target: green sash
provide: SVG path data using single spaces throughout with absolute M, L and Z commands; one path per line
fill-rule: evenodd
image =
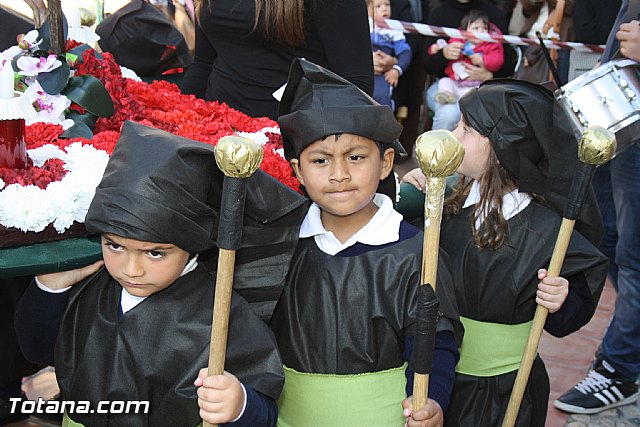
M 460 359 L 456 367 L 456 372 L 468 375 L 483 377 L 499 375 L 519 369 L 520 364 L 531 327 L 532 321 L 513 325 L 482 322 L 459 316 L 465 330 L 462 345 L 460 349 Z
M 406 364 L 400 367 L 378 372 L 353 375 L 312 374 L 299 372 L 285 366 L 285 387 L 278 402 L 279 410 L 278 427 L 299 427 L 374 426 L 387 427 L 404 426 L 406 420 L 402 413 L 402 402 L 406 397 L 406 379 L 405 374 Z
M 84 427 L 84 425 L 76 422 L 69 418 L 67 414 L 65 413 L 64 413 L 61 427 Z M 202 423 L 201 423 L 196 426 L 197 427 L 202 427 Z
M 76 422 L 69 418 L 66 412 L 65 411 L 63 418 L 61 427 L 84 427 L 84 425 Z

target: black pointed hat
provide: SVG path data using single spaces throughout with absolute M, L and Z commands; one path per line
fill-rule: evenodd
M 190 253 L 196 253 L 211 249 L 203 254 L 205 264 L 210 257 L 214 257 L 221 212 L 224 175 L 216 164 L 213 146 L 178 136 L 133 122 L 125 122 L 119 138 L 91 204 L 85 220 L 85 226 L 90 233 L 112 233 L 126 238 L 159 243 L 172 243 Z M 299 229 L 307 210 L 307 199 L 259 169 L 248 179 L 242 229 L 242 248 L 236 253 L 236 268 L 234 274 L 234 287 L 252 306 L 262 318 L 269 318 L 284 284 L 289 262 L 297 244 Z
M 505 79 L 495 79 L 483 83 L 479 88 L 470 90 L 459 101 L 460 108 L 466 122 L 483 136 L 488 137 L 501 165 L 515 178 L 520 191 L 542 195 L 555 211 L 563 215 L 575 170 L 579 163 L 578 152 L 578 142 L 572 129 L 567 114 L 549 90 L 540 85 L 519 80 Z M 576 228 L 586 237 L 593 242 L 599 242 L 602 235 L 602 221 L 592 188 L 590 188 L 580 217 L 577 221 Z
M 103 51 L 111 53 L 118 64 L 128 67 L 141 76 L 160 75 L 168 69 L 179 67 L 187 67 L 193 62 L 193 58 L 182 34 L 164 13 L 148 2 L 143 0 L 132 0 L 115 12 L 106 17 L 96 28 L 96 32 L 101 38 L 99 44 Z
M 314 142 L 329 135 L 341 133 L 349 133 L 365 137 L 393 148 L 399 157 L 406 157 L 406 152 L 398 140 L 402 127 L 397 121 L 391 109 L 387 106 L 382 106 L 356 86 L 338 75 L 318 65 L 301 58 L 295 58 L 291 66 L 288 81 L 279 106 L 279 116 L 278 120 L 283 138 L 285 155 L 287 159 L 297 158 L 304 149 Z
M 122 131 L 88 211 L 85 221 L 86 230 L 93 233 L 109 233 L 138 240 L 161 243 L 172 243 L 190 253 L 195 253 L 214 247 L 213 232 L 214 211 L 207 203 L 209 191 L 217 167 L 214 158 L 214 147 L 153 128 L 127 121 L 123 126 Z

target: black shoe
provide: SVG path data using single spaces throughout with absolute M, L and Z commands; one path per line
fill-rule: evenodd
M 25 414 L 19 411 L 12 413 L 11 410 L 12 406 L 14 403 L 4 399 L 0 399 L 0 426 L 11 423 L 24 420 L 29 418 L 30 414 Z M 20 397 L 23 401 L 27 399 L 24 391 Z M 22 406 L 18 403 L 17 408 L 19 408 Z
M 596 362 L 593 369 L 589 371 L 586 377 L 570 390 L 565 393 L 554 402 L 554 406 L 559 409 L 566 412 L 578 414 L 594 414 L 612 408 L 633 403 L 639 398 L 638 385 L 633 381 L 626 381 L 616 377 L 616 372 L 605 360 Z

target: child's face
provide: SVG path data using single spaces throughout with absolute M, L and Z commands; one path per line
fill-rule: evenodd
M 466 31 L 470 31 L 478 33 L 484 33 L 488 32 L 488 28 L 484 21 L 481 19 L 477 19 L 469 24 Z
M 457 126 L 453 131 L 454 136 L 457 138 L 464 148 L 465 152 L 463 160 L 457 171 L 459 173 L 473 179 L 479 179 L 482 174 L 485 170 L 488 161 L 491 148 L 490 142 L 488 138 L 483 136 L 470 126 L 465 123 L 462 117 Z
M 372 4 L 369 8 L 369 15 L 375 19 L 386 19 L 390 18 L 391 14 L 391 5 L 389 0 L 373 0 Z
M 147 297 L 168 287 L 180 276 L 189 258 L 189 253 L 172 244 L 161 244 L 136 240 L 105 233 L 102 237 L 102 252 L 106 268 L 112 277 L 132 295 L 140 297 Z
M 290 161 L 300 182 L 305 188 L 311 200 L 319 205 L 324 227 L 330 230 L 334 227 L 346 227 L 358 229 L 367 224 L 377 209 L 372 201 L 380 181 L 388 176 L 393 166 L 394 151 L 389 147 L 381 157 L 379 146 L 370 139 L 356 135 L 346 133 L 337 137 L 331 135 L 323 140 L 316 141 L 303 150 L 299 158 Z

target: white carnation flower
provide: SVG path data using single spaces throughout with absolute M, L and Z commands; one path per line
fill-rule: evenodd
M 76 208 L 73 213 L 74 219 L 78 222 L 84 223 L 85 218 L 92 200 L 95 194 L 96 185 L 92 188 L 86 188 L 82 191 L 76 194 Z
M 82 145 L 79 141 L 73 143 L 66 148 L 67 155 L 65 159 L 65 167 L 69 172 L 86 171 L 82 173 L 94 174 L 99 173 L 101 178 L 109 158 L 108 154 L 105 151 L 97 149 L 91 145 Z
M 269 141 L 268 137 L 265 134 L 261 132 L 257 132 L 253 133 L 249 132 L 240 132 L 239 130 L 236 134 L 239 136 L 247 138 L 261 145 L 263 145 Z
M 64 178 L 60 181 L 50 183 L 47 187 L 47 196 L 52 203 L 52 215 L 54 219 L 53 224 L 55 229 L 60 233 L 62 233 L 72 225 L 75 219 L 73 213 L 75 209 L 75 189 L 69 187 Z
M 27 186 L 21 186 L 18 184 L 13 184 L 6 187 L 0 194 L 0 223 L 4 226 L 10 228 L 17 228 L 26 232 L 28 231 L 39 232 L 45 229 L 48 224 L 52 222 L 51 210 L 46 198 L 45 191 L 36 186 L 31 185 Z
M 267 132 L 272 133 L 280 134 L 280 131 L 278 127 L 266 127 L 261 130 L 257 132 L 236 132 L 237 135 L 250 139 L 262 145 L 263 145 L 269 141 L 269 139 L 266 135 Z
M 135 81 L 141 82 L 142 80 L 137 74 L 136 72 L 132 70 L 121 65 L 120 64 L 121 73 L 122 77 L 134 80 Z
M 47 160 L 54 158 L 64 159 L 66 156 L 65 152 L 58 147 L 52 144 L 47 144 L 40 147 L 33 149 L 28 150 L 28 155 L 31 159 L 34 165 L 38 167 L 42 167 Z

